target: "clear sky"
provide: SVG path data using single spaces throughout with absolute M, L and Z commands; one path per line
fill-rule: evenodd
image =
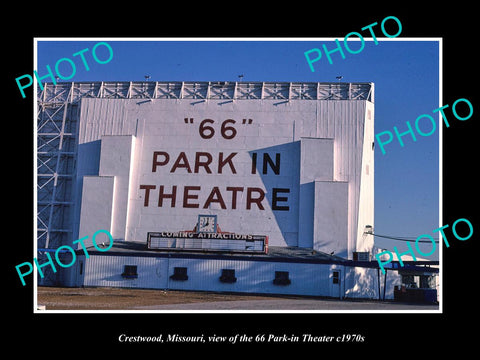
M 331 54 L 333 64 L 329 64 L 324 53 L 321 60 L 314 64 L 315 72 L 311 71 L 303 53 L 313 48 L 321 48 L 324 43 L 328 49 L 334 49 L 334 42 L 326 39 L 289 41 L 275 39 L 256 41 L 252 38 L 239 41 L 224 40 L 220 41 L 186 41 L 157 39 L 121 41 L 114 39 L 92 39 L 88 41 L 72 41 L 38 40 L 38 64 L 34 65 L 40 76 L 46 74 L 46 64 L 53 69 L 57 60 L 67 57 L 74 60 L 77 67 L 75 75 L 69 81 L 145 81 L 145 75 L 150 75 L 150 81 L 240 81 L 238 75 L 243 74 L 243 81 L 336 82 L 336 76 L 343 76 L 342 82 L 373 82 L 375 86 L 375 134 L 385 131 L 393 131 L 393 126 L 397 126 L 400 133 L 407 130 L 407 120 L 413 127 L 417 116 L 424 114 L 435 115 L 431 112 L 439 106 L 439 42 L 435 39 L 419 41 L 404 39 L 400 37 L 387 41 L 380 39 L 378 45 L 366 40 L 364 50 L 357 54 L 345 53 L 345 60 L 338 52 Z M 434 117 L 437 121 L 437 130 L 429 137 L 418 136 L 415 143 L 409 135 L 403 137 L 405 146 L 401 147 L 396 139 L 385 147 L 387 153 L 383 156 L 377 143 L 375 149 L 375 234 L 414 239 L 421 234 L 431 234 L 438 240 L 438 232 L 433 235 L 431 231 L 441 226 L 439 222 L 439 128 L 437 112 Z M 92 48 L 98 41 L 106 41 L 113 49 L 113 59 L 106 64 L 98 64 L 91 57 Z M 391 249 L 395 246 L 402 252 L 407 250 L 406 242 L 375 237 L 375 243 L 378 247 Z M 88 47 L 90 52 L 85 54 L 90 70 L 86 71 L 79 58 L 71 55 Z M 98 47 L 98 57 L 105 60 L 108 56 L 105 47 Z M 359 48 L 361 44 L 352 42 L 352 50 Z M 65 62 L 63 71 L 68 74 L 70 70 Z M 438 249 L 430 258 L 438 259 Z M 429 245 L 422 251 L 430 252 Z M 424 133 L 429 130 L 426 123 Z

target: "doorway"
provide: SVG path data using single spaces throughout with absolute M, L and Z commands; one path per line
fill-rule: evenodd
M 331 296 L 334 297 L 341 298 L 341 291 L 342 283 L 341 270 L 339 269 L 332 269 L 331 278 Z

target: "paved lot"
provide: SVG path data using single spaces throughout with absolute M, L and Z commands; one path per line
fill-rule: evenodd
M 37 292 L 37 298 L 38 304 L 46 306 L 46 310 L 157 310 L 175 310 L 198 311 L 218 310 L 223 311 L 229 310 L 276 311 L 303 311 L 307 310 L 330 311 L 378 310 L 383 311 L 399 310 L 412 311 L 438 311 L 438 305 L 425 305 L 375 301 L 360 301 L 317 298 L 308 298 L 297 296 L 274 296 L 201 292 L 169 291 L 141 289 L 103 288 L 78 288 L 38 287 Z
M 369 311 L 373 310 L 386 311 L 396 310 L 407 311 L 417 310 L 426 311 L 437 311 L 440 307 L 436 305 L 404 304 L 403 303 L 383 302 L 354 301 L 350 301 L 307 299 L 273 299 L 271 300 L 250 300 L 228 301 L 165 305 L 136 307 L 133 309 L 144 310 L 189 310 L 193 311 L 198 310 L 214 310 L 218 311 L 233 310 L 282 311 L 294 310 L 302 311 L 309 310 L 330 311 L 342 310 L 350 311 L 361 310 Z

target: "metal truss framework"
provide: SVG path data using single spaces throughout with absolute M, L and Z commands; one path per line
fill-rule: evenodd
M 233 101 L 240 100 L 281 100 L 287 102 L 291 100 L 367 100 L 373 102 L 373 83 L 306 83 L 284 82 L 158 82 L 143 81 L 145 82 L 115 82 L 45 83 L 42 90 L 37 83 L 37 146 L 36 151 L 37 169 L 37 206 L 36 210 L 37 224 L 37 249 L 55 249 L 63 245 L 72 243 L 72 214 L 75 201 L 73 197 L 73 184 L 76 168 L 78 124 L 80 119 L 80 102 L 82 98 L 126 99 L 196 99 L 200 101 L 217 100 Z M 48 274 L 40 281 L 46 284 L 55 282 L 55 274 Z

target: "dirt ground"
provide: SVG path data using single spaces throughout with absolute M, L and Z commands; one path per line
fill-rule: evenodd
M 37 287 L 37 305 L 45 306 L 45 310 L 114 310 L 231 310 L 413 310 L 436 311 L 440 308 L 438 304 L 413 304 L 388 301 L 362 300 L 343 300 L 328 298 L 294 296 L 239 294 L 230 294 L 224 293 L 142 289 L 120 288 L 72 288 L 50 287 Z
M 225 301 L 252 300 L 261 300 L 272 299 L 272 297 L 243 294 L 223 294 L 207 292 L 197 292 L 152 290 L 144 289 L 108 288 L 72 288 L 50 287 L 37 287 L 37 304 L 46 306 L 46 310 L 131 310 L 137 308 L 157 305 L 199 303 Z

